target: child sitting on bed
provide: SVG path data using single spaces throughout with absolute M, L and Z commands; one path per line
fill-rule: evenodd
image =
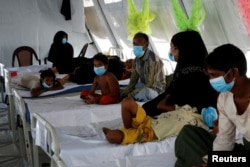
M 121 112 L 122 118 L 123 120 L 124 128 L 118 130 L 112 130 L 108 128 L 104 127 L 103 131 L 106 136 L 106 139 L 111 143 L 123 144 L 127 144 L 147 142 L 151 141 L 155 139 L 160 140 L 169 137 L 178 135 L 183 126 L 187 124 L 198 127 L 208 130 L 208 128 L 203 121 L 202 117 L 197 111 L 196 107 L 192 107 L 188 105 L 180 106 L 175 105 L 175 110 L 161 114 L 154 119 L 146 114 L 145 110 L 138 104 L 134 100 L 132 97 L 127 97 L 122 101 Z
M 31 95 L 32 97 L 36 97 L 43 93 L 47 91 L 64 89 L 63 88 L 63 87 L 56 79 L 56 77 L 53 71 L 48 69 L 49 70 L 43 70 L 40 75 L 40 80 L 38 76 L 28 74 L 24 74 L 18 84 L 20 86 L 30 89 Z
M 97 75 L 94 79 L 94 81 L 90 91 L 84 89 L 81 93 L 80 98 L 84 99 L 85 103 L 88 104 L 111 104 L 116 103 L 120 101 L 120 89 L 119 84 L 117 79 L 111 72 L 107 71 L 108 67 L 108 60 L 107 56 L 101 53 L 97 53 L 93 58 L 94 67 L 94 71 Z M 101 91 L 101 94 L 99 94 L 95 93 L 97 87 L 99 87 Z

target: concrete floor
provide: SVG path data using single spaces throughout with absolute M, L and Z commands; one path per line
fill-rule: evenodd
M 17 142 L 13 142 L 12 139 L 12 133 L 10 129 L 9 128 L 8 118 L 7 105 L 3 103 L 0 103 L 0 166 L 3 167 L 26 167 L 26 163 L 25 159 L 20 156 L 19 148 Z
M 21 156 L 20 150 L 19 147 L 19 143 L 18 139 L 13 140 L 13 137 L 12 132 L 9 127 L 8 114 L 8 106 L 2 102 L 1 97 L 0 98 L 0 167 L 29 167 L 25 158 Z M 42 154 L 39 158 L 41 162 L 40 163 L 39 167 L 49 167 L 49 161 L 48 157 L 44 154 Z

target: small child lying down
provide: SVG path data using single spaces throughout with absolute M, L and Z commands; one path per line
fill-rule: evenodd
M 18 83 L 18 85 L 26 88 L 30 89 L 31 95 L 32 97 L 36 97 L 43 93 L 47 91 L 58 90 L 65 88 L 61 85 L 61 83 L 57 81 L 56 77 L 53 71 L 48 69 L 48 70 L 41 71 L 40 78 L 34 75 L 28 74 L 24 74 L 21 79 Z

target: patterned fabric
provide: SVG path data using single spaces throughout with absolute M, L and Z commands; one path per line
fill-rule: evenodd
M 204 123 L 201 115 L 197 113 L 197 109 L 195 108 L 190 107 L 189 105 L 187 105 L 180 107 L 176 106 L 176 110 L 160 114 L 160 115 L 155 118 L 157 119 L 152 119 L 151 124 L 152 128 L 154 131 L 156 135 L 159 140 L 166 138 L 166 137 L 177 136 L 185 124 L 186 125 L 190 125 L 198 127 L 200 127 L 207 130 L 209 129 Z
M 159 57 L 155 55 L 152 51 L 149 50 L 148 49 L 142 59 L 137 58 L 134 60 L 133 69 L 130 79 L 130 82 L 128 86 L 124 89 L 123 94 L 125 95 L 129 95 L 133 97 L 143 89 L 146 88 L 144 87 L 150 88 L 158 92 L 158 93 L 162 93 L 165 89 L 166 85 L 165 76 L 163 69 L 164 64 L 163 63 Z M 138 81 L 144 84 L 144 86 L 138 88 L 134 88 Z
M 191 107 L 187 105 L 181 107 L 177 106 L 176 105 L 176 110 L 170 112 L 164 113 L 163 113 L 154 119 L 150 118 L 152 117 L 147 116 L 145 111 L 139 104 L 136 116 L 136 118 L 133 118 L 132 123 L 132 128 L 128 129 L 124 128 L 120 130 L 124 133 L 124 138 L 122 142 L 122 144 L 129 144 L 138 142 L 139 143 L 153 141 L 151 140 L 156 139 L 160 140 L 169 137 L 173 136 L 177 136 L 185 124 L 186 125 L 190 125 L 203 128 L 203 129 L 207 130 L 209 129 L 204 123 L 200 114 L 197 113 L 197 109 Z

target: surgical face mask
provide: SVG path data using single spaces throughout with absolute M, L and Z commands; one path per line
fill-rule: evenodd
M 94 67 L 94 72 L 97 73 L 95 74 L 99 76 L 104 74 L 106 71 L 105 67 L 103 66 L 99 67 Z
M 138 58 L 139 58 L 143 56 L 145 51 L 143 50 L 143 46 L 133 46 L 133 52 L 137 59 Z
M 67 38 L 63 38 L 62 40 L 62 44 L 66 44 L 67 42 Z
M 218 115 L 215 108 L 211 107 L 207 107 L 209 108 L 203 108 L 201 114 L 203 118 L 203 120 L 207 126 L 211 128 L 212 127 L 214 127 L 214 121 L 218 119 Z
M 47 89 L 52 87 L 52 85 L 48 85 L 44 82 L 42 82 L 42 86 L 45 88 L 47 88 Z
M 224 92 L 229 91 L 233 88 L 234 84 L 234 79 L 232 82 L 228 83 L 226 83 L 224 77 L 231 71 L 229 71 L 223 76 L 222 76 L 212 79 L 210 79 L 210 83 L 213 88 L 218 92 Z
M 170 60 L 175 62 L 175 59 L 172 53 L 169 51 L 168 56 Z

